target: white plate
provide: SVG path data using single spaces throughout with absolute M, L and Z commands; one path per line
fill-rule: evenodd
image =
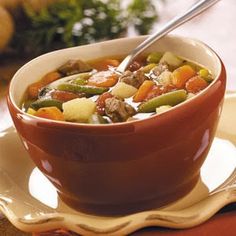
M 171 211 L 183 209 L 191 205 L 208 196 L 214 190 L 222 184 L 232 173 L 236 167 L 236 127 L 235 123 L 236 119 L 236 95 L 227 95 L 224 106 L 221 118 L 217 131 L 217 136 L 214 141 L 209 154 L 201 170 L 201 178 L 193 191 L 180 200 L 158 210 L 147 211 L 120 217 L 103 217 L 83 214 L 68 207 L 59 199 L 56 190 L 35 166 L 28 156 L 21 143 L 14 128 L 12 128 L 0 133 L 0 209 L 4 214 L 15 226 L 21 230 L 31 232 L 42 232 L 60 228 L 66 228 L 77 233 L 84 235 L 94 235 L 98 234 L 121 235 L 128 234 L 146 226 L 162 226 L 161 221 L 151 222 L 147 220 L 149 215 L 167 211 Z

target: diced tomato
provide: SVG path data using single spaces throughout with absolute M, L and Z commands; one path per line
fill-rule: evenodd
M 176 90 L 176 87 L 173 85 L 170 84 L 168 85 L 163 86 L 162 90 L 163 88 L 163 93 L 172 92 L 170 91 Z
M 118 79 L 118 75 L 115 73 L 111 71 L 101 71 L 92 75 L 88 80 L 88 85 L 90 85 L 100 87 L 111 87 L 117 83 Z
M 146 100 L 150 100 L 152 98 L 156 97 L 160 95 L 171 91 L 176 90 L 176 89 L 177 88 L 172 85 L 165 85 L 167 86 L 161 85 L 154 85 L 150 92 L 147 95 L 145 99 Z
M 208 86 L 208 84 L 204 79 L 199 76 L 194 76 L 196 77 L 193 77 L 187 81 L 186 86 L 185 86 L 187 91 L 190 93 L 194 93 L 195 94 L 199 92 Z
M 105 104 L 105 100 L 109 98 L 112 98 L 113 96 L 111 93 L 107 92 L 104 93 L 98 97 L 97 102 L 96 100 L 97 107 L 97 111 L 100 115 L 104 115 Z
M 52 98 L 63 102 L 66 102 L 76 98 L 79 98 L 83 96 L 83 94 L 77 94 L 70 92 L 66 91 L 62 91 L 56 90 L 52 92 L 51 95 Z
M 156 85 L 154 86 L 153 86 L 152 90 L 148 93 L 145 99 L 146 100 L 148 100 L 154 97 L 158 96 L 162 94 L 162 87 L 164 86 L 160 85 Z

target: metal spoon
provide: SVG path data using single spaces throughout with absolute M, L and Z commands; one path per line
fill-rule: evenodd
M 187 11 L 180 15 L 174 18 L 165 25 L 158 31 L 155 34 L 151 35 L 137 47 L 133 50 L 131 52 L 121 63 L 117 68 L 116 71 L 123 73 L 131 62 L 136 57 L 148 47 L 159 39 L 166 35 L 168 33 L 184 23 L 201 13 L 219 1 L 220 0 L 200 0 L 191 7 Z

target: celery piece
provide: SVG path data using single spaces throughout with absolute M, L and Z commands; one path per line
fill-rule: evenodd
M 150 63 L 152 64 L 149 64 L 141 68 L 144 73 L 149 73 L 153 68 L 157 66 L 158 65 L 154 63 Z
M 147 59 L 146 59 L 148 63 L 159 63 L 159 62 L 163 55 L 163 53 L 157 52 L 152 52 L 154 53 L 150 53 L 147 57 Z
M 165 52 L 161 59 L 160 58 L 160 63 L 166 63 L 170 66 L 174 67 L 178 67 L 183 63 L 183 59 L 180 58 L 173 54 L 174 53 L 169 52 Z

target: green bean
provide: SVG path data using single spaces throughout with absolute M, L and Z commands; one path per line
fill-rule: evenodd
M 150 53 L 147 58 L 148 59 L 146 59 L 148 63 L 158 63 L 162 57 L 163 55 L 163 53 L 157 52 L 152 52 L 154 53 Z
M 109 88 L 99 87 L 83 85 L 72 84 L 68 83 L 63 83 L 65 84 L 59 84 L 57 87 L 58 90 L 64 91 L 75 92 L 84 93 L 90 95 L 102 94 L 103 93 L 109 90 L 107 89 Z
M 89 118 L 88 122 L 91 124 L 107 124 L 108 122 L 103 116 L 96 114 L 94 114 Z
M 166 93 L 161 95 L 157 97 L 155 97 L 145 102 L 140 104 L 138 108 L 138 112 L 146 113 L 149 112 L 153 112 L 157 109 L 156 108 L 164 105 L 168 105 L 173 106 L 184 101 L 187 97 L 187 93 L 185 90 L 181 89 L 182 90 L 178 90 Z
M 34 108 L 32 109 L 37 110 L 40 108 L 45 107 L 50 107 L 54 106 L 61 110 L 62 110 L 62 102 L 59 101 L 54 99 L 39 99 L 35 101 L 36 102 L 31 103 L 30 108 Z

